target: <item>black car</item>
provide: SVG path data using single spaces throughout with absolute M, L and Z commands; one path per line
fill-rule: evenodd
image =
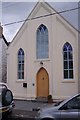
M 3 83 L 0 83 L 0 118 L 2 118 L 2 116 L 6 115 L 4 114 L 8 115 L 8 113 L 12 112 L 13 107 L 15 106 L 14 103 L 13 99 L 13 95 L 11 91 L 8 87 L 7 84 Z

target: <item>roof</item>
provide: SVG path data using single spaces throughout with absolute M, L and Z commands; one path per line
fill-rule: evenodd
M 7 41 L 2 33 L 2 37 L 6 45 L 9 46 L 10 43 L 8 42 Z

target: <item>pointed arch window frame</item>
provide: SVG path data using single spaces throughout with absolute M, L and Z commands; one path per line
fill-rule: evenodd
M 74 78 L 74 74 L 73 63 L 73 49 L 70 43 L 68 42 L 66 42 L 63 47 L 63 60 L 64 74 L 64 79 L 73 79 Z
M 48 30 L 46 26 L 42 24 L 38 27 L 38 28 L 36 32 L 36 58 L 39 59 L 48 59 L 49 57 L 49 39 Z
M 18 51 L 18 55 L 17 53 L 18 57 L 18 71 L 17 76 L 19 80 L 22 79 L 24 79 L 24 51 L 21 47 Z

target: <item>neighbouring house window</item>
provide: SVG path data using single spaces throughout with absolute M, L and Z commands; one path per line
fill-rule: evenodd
M 37 30 L 37 38 L 36 51 L 37 59 L 45 59 L 49 57 L 48 53 L 49 55 L 49 48 L 47 47 L 49 47 L 48 43 L 49 45 L 48 40 L 48 30 L 45 25 L 41 24 Z
M 63 51 L 63 55 L 64 69 L 64 79 L 72 79 L 73 77 L 73 50 L 71 45 L 67 42 L 64 44 Z
M 20 48 L 18 52 L 18 79 L 24 79 L 24 52 L 22 48 Z

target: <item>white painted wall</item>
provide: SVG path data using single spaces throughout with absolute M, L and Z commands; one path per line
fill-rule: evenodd
M 42 67 L 44 67 L 47 71 L 49 75 L 49 93 L 53 95 L 53 98 L 61 98 L 63 99 L 68 97 L 78 92 L 78 46 L 77 31 L 67 23 L 64 19 L 59 16 L 55 15 L 56 16 L 52 16 L 45 18 L 41 18 L 33 20 L 26 22 L 15 37 L 10 46 L 7 52 L 8 52 L 7 60 L 8 64 L 7 71 L 8 84 L 11 90 L 13 91 L 14 95 L 15 98 L 32 99 L 36 97 L 36 77 L 38 70 Z M 36 57 L 36 32 L 37 28 L 42 24 L 43 24 L 48 28 L 49 34 L 49 59 L 41 60 L 37 60 Z M 62 49 L 65 42 L 70 42 L 73 48 L 74 74 L 74 79 L 70 80 L 64 80 L 63 77 L 63 58 Z M 24 80 L 18 80 L 17 77 L 17 51 L 21 48 L 23 48 L 25 55 L 25 71 Z M 47 8 L 45 4 L 44 8 L 43 9 L 43 5 L 39 6 L 34 13 L 34 10 L 30 17 L 32 16 L 33 17 L 42 15 L 46 14 L 50 12 L 54 12 L 51 8 Z M 28 88 L 23 88 L 23 83 L 26 82 L 28 86 L 26 87 Z M 41 67 L 40 62 L 41 61 L 43 61 L 43 65 Z M 35 86 L 31 86 L 34 82 Z

